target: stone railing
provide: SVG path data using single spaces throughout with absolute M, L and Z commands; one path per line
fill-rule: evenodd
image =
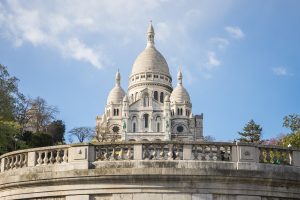
M 97 143 L 89 144 L 85 143 L 68 145 L 55 146 L 39 148 L 17 151 L 5 154 L 0 157 L 0 172 L 3 172 L 28 167 L 51 166 L 57 166 L 64 165 L 65 169 L 87 169 L 95 167 L 95 163 L 104 162 L 140 160 L 150 161 L 155 160 L 177 161 L 182 160 L 188 160 L 200 162 L 230 162 L 243 163 L 241 162 L 281 165 L 290 165 L 300 167 L 300 150 L 275 146 L 267 146 L 250 144 L 238 143 L 210 142 L 205 142 L 157 141 L 150 142 L 125 142 L 103 143 Z

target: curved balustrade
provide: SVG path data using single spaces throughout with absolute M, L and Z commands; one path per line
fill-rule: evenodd
M 284 148 L 275 146 L 259 146 L 259 162 L 262 163 L 275 164 L 292 165 L 292 155 L 293 151 L 292 150 L 288 148 Z
M 83 167 L 93 167 L 93 162 L 107 162 L 131 160 L 163 160 L 170 161 L 185 160 L 217 162 L 235 162 L 239 163 L 244 162 L 260 163 L 264 164 L 289 165 L 300 167 L 300 150 L 289 148 L 284 148 L 276 146 L 267 146 L 250 144 L 234 143 L 212 142 L 194 142 L 172 141 L 144 141 L 142 142 L 123 142 L 83 144 L 78 144 L 66 145 L 38 148 L 13 152 L 5 154 L 0 157 L 0 172 L 3 172 L 27 167 L 50 166 L 55 166 L 60 164 L 64 164 L 72 169 Z M 77 163 L 87 163 L 80 165 Z

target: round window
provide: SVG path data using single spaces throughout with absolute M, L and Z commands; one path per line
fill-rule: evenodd
M 184 129 L 183 126 L 177 126 L 177 132 L 181 133 L 181 131 L 182 133 Z
M 118 126 L 114 126 L 112 129 L 114 133 L 118 133 L 119 131 L 119 127 Z

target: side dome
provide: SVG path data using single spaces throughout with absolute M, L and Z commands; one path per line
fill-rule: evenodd
M 126 94 L 124 90 L 122 88 L 120 84 L 121 77 L 119 71 L 117 71 L 115 79 L 116 81 L 115 87 L 111 90 L 108 96 L 107 100 L 107 104 L 114 103 L 118 103 L 122 102 L 124 97 Z
M 170 99 L 171 103 L 187 103 L 191 104 L 189 93 L 187 91 L 183 86 L 182 83 L 182 79 L 183 77 L 181 71 L 179 71 L 177 76 L 178 82 L 177 86 L 175 88 L 171 94 Z
M 177 85 L 176 87 L 171 94 L 170 99 L 171 103 L 175 102 L 178 103 L 191 103 L 190 101 L 190 97 L 186 89 L 181 85 Z
M 122 102 L 125 95 L 125 91 L 119 86 L 115 86 L 110 92 L 107 99 L 107 104 L 112 103 L 118 103 Z

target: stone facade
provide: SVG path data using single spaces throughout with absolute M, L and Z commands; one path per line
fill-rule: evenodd
M 173 90 L 172 82 L 172 78 L 170 74 L 168 65 L 164 57 L 156 48 L 154 44 L 154 30 L 151 23 L 147 32 L 147 45 L 143 52 L 138 56 L 133 65 L 131 74 L 129 77 L 129 85 L 127 95 L 122 88 L 120 82 L 121 76 L 118 71 L 116 75 L 116 85 L 110 92 L 107 100 L 107 104 L 103 115 L 97 116 L 96 125 L 98 129 L 103 129 L 107 130 L 112 134 L 119 135 L 119 139 L 123 141 L 140 141 L 144 140 L 151 141 L 158 140 L 163 141 L 178 140 L 191 141 L 202 140 L 203 136 L 203 115 L 192 115 L 192 105 L 189 94 L 184 87 L 182 82 L 183 76 L 181 71 L 178 72 L 177 80 L 177 85 Z

